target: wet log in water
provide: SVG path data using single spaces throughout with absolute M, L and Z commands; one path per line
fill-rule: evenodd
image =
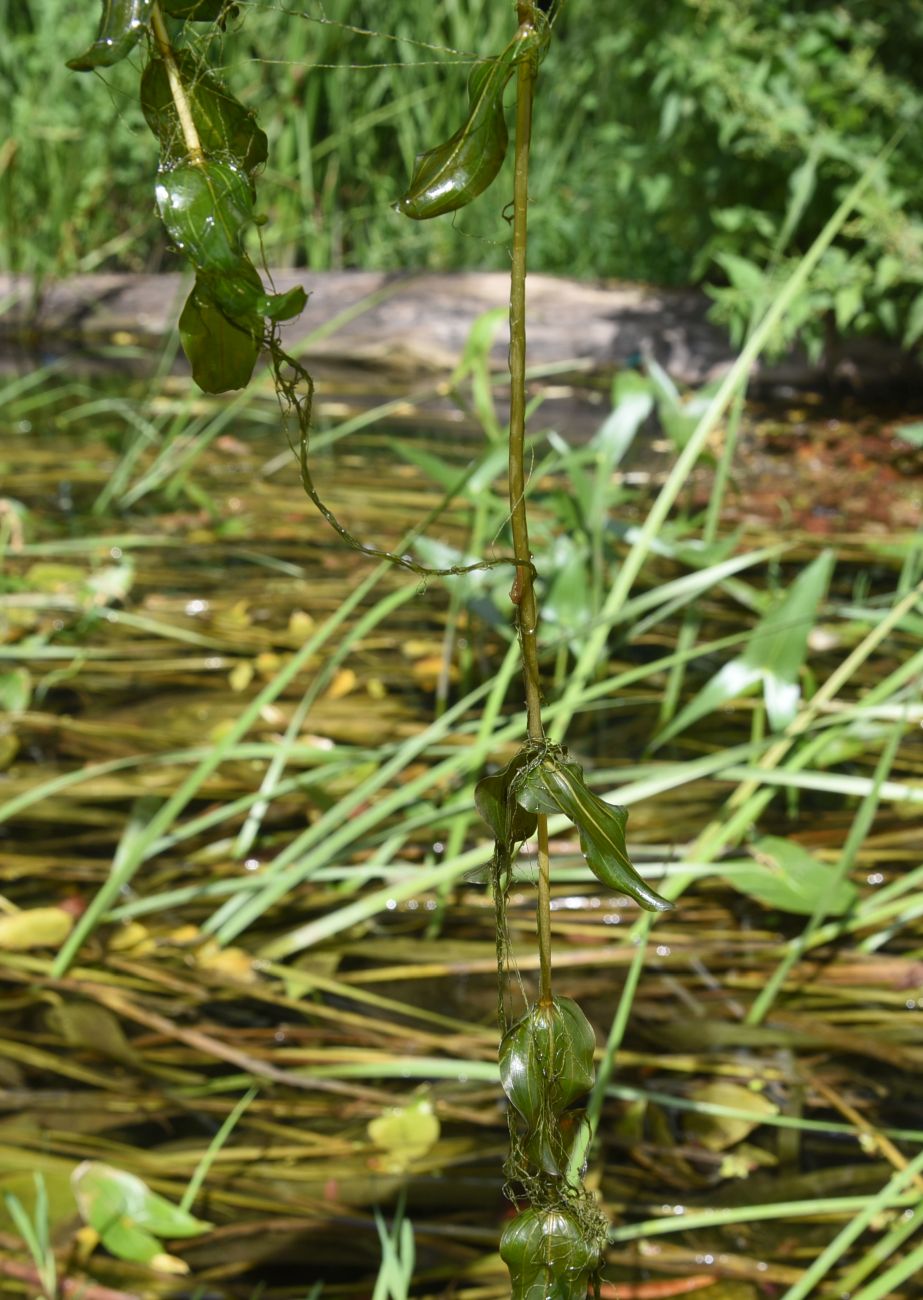
M 273 277 L 280 292 L 299 282 L 311 291 L 305 315 L 284 330 L 286 346 L 303 345 L 307 360 L 412 371 L 447 371 L 457 363 L 472 324 L 485 310 L 507 307 L 509 279 L 500 273 L 285 272 Z M 633 284 L 593 284 L 534 274 L 529 279 L 529 351 L 531 365 L 573 360 L 585 369 L 612 370 L 655 358 L 678 383 L 698 384 L 723 374 L 737 355 L 723 331 L 708 321 L 709 298 L 698 290 L 657 289 Z M 28 276 L 0 276 L 0 341 L 54 351 L 65 346 L 87 348 L 117 342 L 157 346 L 175 324 L 190 281 L 176 272 L 156 275 L 106 274 L 78 276 L 36 287 Z M 836 345 L 820 363 L 795 350 L 776 364 L 758 366 L 754 378 L 763 387 L 879 389 L 899 383 L 923 388 L 923 365 L 888 342 L 866 339 Z M 499 322 L 492 351 L 498 366 L 504 363 L 509 336 L 503 321 Z

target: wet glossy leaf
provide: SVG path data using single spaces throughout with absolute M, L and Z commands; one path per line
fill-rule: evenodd
M 855 903 L 858 895 L 855 886 L 848 880 L 837 881 L 833 867 L 821 862 L 798 844 L 783 838 L 768 836 L 760 839 L 752 846 L 753 860 L 734 865 L 735 870 L 726 877 L 733 887 L 769 907 L 800 915 L 811 915 L 823 898 L 827 916 L 842 916 Z
M 504 1035 L 499 1052 L 501 1083 L 508 1098 L 530 1128 L 550 1113 L 556 1115 L 586 1094 L 593 1085 L 595 1037 L 592 1027 L 577 1004 L 569 998 L 559 998 L 548 1007 L 537 1003 Z
M 628 812 L 620 806 L 608 804 L 587 788 L 580 765 L 549 756 L 541 765 L 532 769 L 517 789 L 518 801 L 529 811 L 551 814 L 560 812 L 568 816 L 578 830 L 581 849 L 593 874 L 607 887 L 626 893 L 648 911 L 670 911 L 674 905 L 655 892 L 637 873 L 628 856 L 625 839 Z
M 508 136 L 503 107 L 503 93 L 519 58 L 540 56 L 547 39 L 544 31 L 530 29 L 523 36 L 517 35 L 496 59 L 476 64 L 470 75 L 468 85 L 469 111 L 464 123 L 446 143 L 417 156 L 408 190 L 394 207 L 403 214 L 417 220 L 428 219 L 466 206 L 485 191 L 498 174 L 506 154 Z
M 114 65 L 127 55 L 137 44 L 149 20 L 153 0 L 103 0 L 103 9 L 97 36 L 93 44 L 81 55 L 67 62 L 67 66 L 73 70 L 86 71 Z
M 253 222 L 253 202 L 251 189 L 245 171 L 232 164 L 210 159 L 206 164 L 182 163 L 163 169 L 157 179 L 155 194 L 160 216 L 175 246 L 200 270 L 239 273 L 244 259 L 242 240 L 245 229 Z
M 84 1221 L 96 1231 L 106 1249 L 118 1257 L 174 1271 L 184 1270 L 182 1263 L 163 1253 L 159 1237 L 192 1237 L 207 1231 L 211 1225 L 194 1217 L 150 1190 L 141 1179 L 127 1172 L 99 1162 L 85 1161 L 74 1170 L 71 1181 L 78 1207 Z
M 57 949 L 73 928 L 74 918 L 70 912 L 57 907 L 38 907 L 0 916 L 0 951 L 24 951 L 44 947 Z
M 200 299 L 210 301 L 247 331 L 253 315 L 266 316 L 275 321 L 289 320 L 303 309 L 308 296 L 299 285 L 283 294 L 266 294 L 256 270 L 243 250 L 243 234 L 253 220 L 253 199 L 247 173 L 232 164 L 209 159 L 203 164 L 181 163 L 160 172 L 155 191 L 159 213 L 173 242 L 198 270 L 196 293 Z
M 261 318 L 254 313 L 232 321 L 211 298 L 198 279 L 187 300 L 179 320 L 179 328 L 182 345 L 191 366 L 194 380 L 204 392 L 217 393 L 245 387 L 250 379 L 260 351 L 263 331 Z
M 566 1210 L 532 1208 L 518 1215 L 505 1228 L 500 1241 L 500 1255 L 509 1270 L 512 1284 L 511 1300 L 585 1300 L 592 1276 L 599 1269 L 600 1255 L 596 1242 L 586 1239 L 576 1215 Z
M 491 830 L 496 840 L 506 844 L 515 844 L 530 838 L 535 832 L 537 823 L 535 815 L 528 812 L 520 805 L 511 792 L 512 781 L 530 760 L 527 752 L 521 750 L 501 771 L 480 779 L 475 788 L 475 801 L 478 812 Z
M 268 152 L 267 137 L 257 124 L 254 114 L 232 96 L 213 73 L 187 50 L 177 50 L 176 61 L 202 147 L 207 156 L 233 162 L 252 178 L 254 171 L 266 161 Z M 180 162 L 188 156 L 163 60 L 154 57 L 148 64 L 142 76 L 140 90 L 141 105 L 148 124 L 160 142 L 163 162 L 170 165 Z
M 758 624 L 751 635 L 744 653 L 726 664 L 657 737 L 658 746 L 703 717 L 744 694 L 761 681 L 770 722 L 774 730 L 782 730 L 795 716 L 800 698 L 799 675 L 806 659 L 809 635 L 816 621 L 818 606 L 827 588 L 834 561 L 832 552 L 824 552 L 801 572 L 782 599 Z

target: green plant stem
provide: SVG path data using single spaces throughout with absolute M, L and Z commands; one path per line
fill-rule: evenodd
M 158 0 L 153 0 L 150 17 L 151 26 L 158 51 L 164 63 L 172 97 L 179 121 L 189 160 L 200 166 L 204 161 L 204 155 L 189 101 L 182 83 L 173 48 Z
M 526 511 L 524 457 L 526 407 L 526 293 L 528 182 L 535 72 L 531 58 L 521 58 L 517 66 L 512 259 L 510 293 L 510 342 L 509 363 L 511 382 L 509 436 L 509 493 L 514 556 L 518 567 L 511 597 L 516 607 L 526 701 L 528 738 L 539 745 L 544 740 L 537 644 L 538 607 L 535 592 Z M 540 1002 L 547 1005 L 552 1002 L 551 963 L 550 871 L 547 816 L 538 815 L 538 881 L 537 928 L 540 959 Z M 531 26 L 531 4 L 519 3 L 518 12 L 521 33 Z

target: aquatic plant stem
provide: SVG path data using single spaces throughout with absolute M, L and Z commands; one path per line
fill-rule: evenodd
M 151 26 L 158 51 L 164 63 L 172 97 L 179 121 L 189 160 L 196 165 L 201 165 L 204 161 L 204 154 L 193 116 L 190 103 L 182 83 L 173 48 L 158 0 L 153 0 L 150 16 Z
M 528 182 L 535 72 L 534 61 L 526 57 L 517 61 L 512 260 L 510 287 L 510 338 L 509 365 L 511 380 L 509 434 L 509 493 L 514 556 L 518 566 L 511 597 L 516 607 L 526 701 L 528 737 L 535 744 L 544 743 L 537 645 L 538 608 L 534 586 L 534 571 L 531 561 L 525 495 L 524 447 L 525 443 L 526 301 Z M 552 1000 L 551 968 L 550 873 L 547 816 L 538 814 L 538 878 L 537 929 L 540 960 L 540 1003 L 549 1006 Z M 518 14 L 521 35 L 532 30 L 531 4 L 519 3 Z

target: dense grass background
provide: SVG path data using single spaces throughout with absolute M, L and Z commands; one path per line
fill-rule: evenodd
M 764 271 L 802 253 L 854 179 L 898 128 L 912 125 L 792 320 L 803 327 L 827 315 L 838 329 L 883 330 L 912 344 L 923 334 L 923 144 L 912 126 L 922 109 L 923 3 L 889 7 L 856 0 L 835 6 L 755 0 L 566 0 L 543 71 L 536 120 L 530 259 L 534 268 L 558 273 L 716 286 L 724 318 L 741 328 L 760 293 L 770 296 L 777 281 Z M 450 136 L 463 117 L 469 63 L 502 49 L 514 22 L 513 5 L 477 0 L 307 3 L 304 10 L 245 0 L 222 34 L 208 24 L 188 24 L 181 38 L 198 44 L 244 103 L 255 108 L 271 140 L 270 160 L 260 190 L 267 262 L 313 268 L 506 267 L 505 179 L 454 220 L 411 224 L 393 211 L 416 153 Z M 99 267 L 143 270 L 174 265 L 151 202 L 156 149 L 136 102 L 142 51 L 102 76 L 72 74 L 64 63 L 92 39 L 96 10 L 53 0 L 0 0 L 0 72 L 11 89 L 7 138 L 0 148 L 0 268 L 59 274 Z

